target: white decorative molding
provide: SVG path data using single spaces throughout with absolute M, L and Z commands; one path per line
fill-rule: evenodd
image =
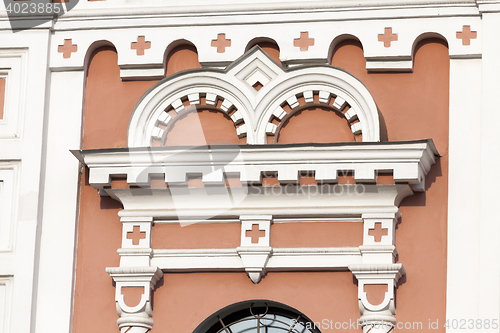
M 388 333 L 395 324 L 394 288 L 404 269 L 401 264 L 396 264 L 395 225 L 400 215 L 398 207 L 403 198 L 412 194 L 411 184 L 424 191 L 425 177 L 436 160 L 437 152 L 431 139 L 406 142 L 386 142 L 327 144 L 312 144 L 244 146 L 223 146 L 186 148 L 148 148 L 110 149 L 72 152 L 90 168 L 89 182 L 91 186 L 121 202 L 124 208 L 119 214 L 123 227 L 120 268 L 128 271 L 150 265 L 159 271 L 169 272 L 244 271 L 256 285 L 270 271 L 321 271 L 351 270 L 358 280 L 361 321 L 365 332 L 371 329 L 381 333 Z M 273 216 L 295 219 L 327 216 L 337 222 L 346 217 L 364 221 L 363 243 L 357 247 L 335 248 L 271 248 L 270 233 Z M 235 217 L 241 221 L 240 247 L 232 249 L 151 249 L 151 224 L 156 220 L 178 219 L 184 221 L 207 219 L 234 221 Z M 117 291 L 121 327 L 138 327 L 142 331 L 152 325 L 145 295 L 142 303 L 131 309 L 122 305 L 121 291 Z M 388 290 L 381 305 L 368 302 L 364 285 L 386 285 Z M 353 171 L 356 185 L 337 185 L 339 171 Z M 395 185 L 376 185 L 378 171 L 392 172 Z M 262 175 L 269 172 L 276 174 L 280 186 L 268 187 L 262 186 Z M 302 172 L 314 173 L 317 185 L 303 187 L 299 184 Z M 199 175 L 206 187 L 188 188 L 187 182 L 191 174 Z M 113 179 L 125 176 L 131 188 L 113 188 Z M 241 186 L 226 186 L 224 179 L 230 175 L 239 175 Z M 150 180 L 154 176 L 163 178 L 168 187 L 151 188 Z M 142 233 L 143 237 L 134 244 L 129 235 Z M 197 99 L 197 95 L 190 95 L 192 101 Z M 379 323 L 389 323 L 382 329 Z M 304 98 L 310 98 L 311 94 L 306 92 Z M 336 101 L 339 108 L 344 101 Z M 287 99 L 293 104 L 295 99 Z
M 181 40 L 185 40 L 196 47 L 200 64 L 205 68 L 224 68 L 241 57 L 249 43 L 257 37 L 265 37 L 275 40 L 280 48 L 280 61 L 286 67 L 330 63 L 333 50 L 338 42 L 347 38 L 359 40 L 363 47 L 367 71 L 384 71 L 411 72 L 413 68 L 415 45 L 424 37 L 440 37 L 448 43 L 450 56 L 454 58 L 480 58 L 482 54 L 482 23 L 481 12 L 495 12 L 499 5 L 489 2 L 457 1 L 451 2 L 377 2 L 353 7 L 348 1 L 322 2 L 310 1 L 305 9 L 303 4 L 285 2 L 260 4 L 200 4 L 192 6 L 167 6 L 163 3 L 141 3 L 141 12 L 137 11 L 137 4 L 86 1 L 77 4 L 75 8 L 53 23 L 54 38 L 50 45 L 51 51 L 50 68 L 54 71 L 84 69 L 85 63 L 96 44 L 104 40 L 115 46 L 119 55 L 118 63 L 122 80 L 143 79 L 155 80 L 164 76 L 165 51 L 169 50 Z M 309 36 L 314 37 L 315 45 L 304 52 L 293 46 L 293 41 L 304 28 L 303 22 L 315 22 L 308 27 Z M 478 34 L 472 45 L 464 46 L 455 36 L 462 25 L 471 25 Z M 224 53 L 219 53 L 209 42 L 221 33 L 233 34 L 231 47 L 227 47 Z M 377 34 L 382 33 L 385 27 L 393 27 L 399 39 L 388 48 L 377 39 Z M 131 50 L 131 42 L 136 40 L 138 34 L 146 36 L 151 45 L 141 57 Z M 78 46 L 78 52 L 73 53 L 70 58 L 63 58 L 57 47 L 70 37 Z M 249 81 L 266 80 L 267 74 L 258 69 L 247 77 Z M 287 27 L 285 29 L 269 29 L 274 24 Z M 194 29 L 192 24 L 195 20 L 203 29 Z M 97 34 L 88 34 L 88 29 L 93 29 Z M 404 7 L 401 3 L 410 3 Z
M 358 117 L 358 113 L 355 108 L 348 104 L 342 96 L 343 94 L 337 91 L 336 93 L 322 90 L 318 90 L 316 93 L 311 90 L 304 90 L 293 94 L 278 103 L 279 105 L 271 115 L 266 126 L 266 134 L 275 136 L 274 142 L 276 143 L 277 136 L 276 135 L 279 131 L 284 123 L 296 112 L 312 106 L 320 106 L 332 109 L 346 118 L 354 135 L 362 134 L 363 128 L 364 127 Z M 301 106 L 298 101 L 297 97 L 303 97 L 306 103 L 305 105 Z M 292 112 L 288 113 L 282 109 L 285 104 L 289 106 Z M 314 103 L 314 95 L 318 96 L 319 103 Z M 272 122 L 276 120 L 280 121 L 278 126 Z M 368 139 L 364 141 L 369 141 Z
M 405 274 L 405 270 L 402 264 L 361 264 L 363 265 L 352 264 L 349 268 L 358 281 L 358 290 L 359 306 L 361 317 L 359 320 L 364 332 L 385 333 L 391 332 L 396 324 L 396 320 L 395 316 L 396 312 L 394 300 L 394 293 L 397 282 Z M 368 300 L 365 288 L 368 285 L 387 285 L 387 290 L 385 293 L 383 301 L 379 304 L 373 304 Z
M 151 231 L 153 218 L 149 217 L 121 217 L 122 227 L 122 246 L 119 250 L 120 258 L 120 267 L 135 266 L 150 266 L 151 246 Z
M 0 139 L 16 139 L 20 138 L 22 134 L 23 122 L 25 114 L 25 102 L 27 79 L 27 63 L 28 49 L 0 49 L 0 78 L 5 79 L 5 96 L 3 109 L 3 116 L 0 120 Z
M 425 180 L 425 176 L 434 162 L 437 152 L 431 140 L 420 140 L 421 141 L 367 143 L 317 144 L 301 144 L 281 146 L 219 146 L 192 148 L 155 148 L 72 151 L 76 156 L 90 168 L 90 183 L 94 188 L 103 189 L 110 194 L 121 190 L 108 189 L 114 177 L 126 176 L 128 185 L 149 187 L 151 175 L 163 175 L 166 183 L 173 185 L 187 183 L 187 174 L 201 174 L 212 182 L 216 180 L 222 184 L 224 174 L 238 174 L 241 182 L 247 184 L 260 184 L 263 172 L 277 172 L 279 182 L 287 183 L 292 182 L 298 184 L 300 172 L 307 171 L 314 172 L 318 184 L 338 181 L 338 171 L 353 171 L 355 180 L 362 183 L 376 183 L 377 172 L 393 171 L 394 180 L 398 183 L 422 184 Z M 213 161 L 208 166 L 206 161 Z
M 239 137 L 247 136 L 247 144 L 267 144 L 267 134 L 275 135 L 277 128 L 270 122 L 275 118 L 281 121 L 287 118 L 282 106 L 287 103 L 292 110 L 291 115 L 301 107 L 297 97 L 307 95 L 307 106 L 316 105 L 311 100 L 313 94 L 319 96 L 320 105 L 328 105 L 331 99 L 335 101 L 331 108 L 341 113 L 349 105 L 350 113 L 346 116 L 351 124 L 351 130 L 356 134 L 363 134 L 363 142 L 378 142 L 380 137 L 378 110 L 372 97 L 364 85 L 354 77 L 346 72 L 331 66 L 314 66 L 300 67 L 286 71 L 272 60 L 257 45 L 223 71 L 203 69 L 192 70 L 164 79 L 150 89 L 137 104 L 129 124 L 128 147 L 145 147 L 152 146 L 154 141 L 164 140 L 165 135 L 172 117 L 166 113 L 171 109 L 178 113 L 184 110 L 187 104 L 193 107 L 199 105 L 201 95 L 206 99 L 206 105 L 216 105 L 218 100 L 223 101 L 219 108 L 227 114 L 234 112 L 231 116 Z M 258 81 L 264 86 L 258 91 L 251 86 Z M 360 122 L 351 123 L 356 120 Z
M 13 288 L 14 276 L 6 276 L 0 275 L 0 333 L 7 333 L 11 332 L 11 322 L 13 295 Z
M 270 233 L 272 221 L 272 216 L 268 215 L 240 215 L 241 225 L 241 245 L 236 249 L 242 261 L 246 271 L 253 283 L 258 284 L 263 276 L 264 277 L 266 273 L 265 268 L 272 251 L 270 244 Z
M 17 215 L 19 195 L 19 182 L 18 178 L 19 168 L 19 162 L 11 161 L 0 161 L 0 252 L 12 252 L 14 248 L 14 238 L 17 222 Z
M 117 325 L 122 333 L 128 332 L 141 333 L 146 333 L 150 331 L 154 323 L 152 319 L 153 313 L 151 301 L 151 294 L 157 281 L 164 275 L 158 267 L 109 267 L 105 270 L 113 279 L 116 284 L 115 297 L 117 312 L 120 317 L 117 321 Z M 143 288 L 144 291 L 138 304 L 132 306 L 126 305 L 122 291 L 127 287 Z

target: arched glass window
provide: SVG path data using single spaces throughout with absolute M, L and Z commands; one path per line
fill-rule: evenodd
M 247 301 L 234 304 L 220 310 L 215 313 L 208 318 L 193 331 L 193 333 L 320 333 L 319 328 L 303 314 L 296 310 L 283 304 L 271 301 L 257 300 Z

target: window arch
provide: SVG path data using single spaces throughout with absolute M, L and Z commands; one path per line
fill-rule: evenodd
M 309 318 L 297 310 L 284 304 L 267 300 L 249 300 L 230 305 L 216 312 L 209 317 L 196 328 L 193 333 L 263 333 L 320 333 L 319 327 L 313 323 Z

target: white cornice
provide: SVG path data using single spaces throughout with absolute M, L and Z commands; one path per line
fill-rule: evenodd
M 267 171 L 278 172 L 278 181 L 286 183 L 298 183 L 299 171 L 314 171 L 318 182 L 337 180 L 337 170 L 354 170 L 354 176 L 357 181 L 372 182 L 376 180 L 376 171 L 393 171 L 395 181 L 419 184 L 434 162 L 437 152 L 431 139 L 418 141 L 371 143 L 314 144 L 262 146 L 227 146 L 160 148 L 141 148 L 74 151 L 75 156 L 90 168 L 90 184 L 97 190 L 111 185 L 112 178 L 127 174 L 128 185 L 147 186 L 152 174 L 163 174 L 167 183 L 173 184 L 186 182 L 188 173 L 203 173 L 203 182 L 219 184 L 223 181 L 223 173 L 239 173 L 241 181 L 245 183 L 260 183 L 261 173 Z
M 257 7 L 252 5 L 239 7 L 235 6 L 223 6 L 218 10 L 214 10 L 215 5 L 208 8 L 203 6 L 187 8 L 157 7 L 144 8 L 138 13 L 136 8 L 75 9 L 62 17 L 54 24 L 54 31 L 61 31 L 88 29 L 133 28 L 138 26 L 145 27 L 170 27 L 220 25 L 232 24 L 236 25 L 247 24 L 263 24 L 320 21 L 334 21 L 378 19 L 447 17 L 462 16 L 479 16 L 478 8 L 474 3 L 466 2 L 462 3 L 446 4 L 441 3 L 431 4 L 410 4 L 406 5 L 345 7 L 339 6 L 312 6 L 304 9 L 304 4 L 287 7 L 282 7 L 271 5 Z
M 424 190 L 425 176 L 434 162 L 437 153 L 431 139 L 408 142 L 279 145 L 271 146 L 234 146 L 178 148 L 143 148 L 98 150 L 73 152 L 90 170 L 90 185 L 105 192 L 123 204 L 125 209 L 119 213 L 121 217 L 150 216 L 155 218 L 198 219 L 236 217 L 249 214 L 268 214 L 285 217 L 302 216 L 345 216 L 358 217 L 362 214 L 372 214 L 397 213 L 397 207 L 402 199 L 413 192 L 406 183 L 413 184 L 414 190 Z M 299 186 L 299 174 L 304 171 L 314 171 L 319 186 Z M 266 172 L 276 172 L 281 187 L 261 187 L 262 175 Z M 353 170 L 357 185 L 337 185 L 339 172 Z M 397 185 L 375 185 L 378 171 L 392 173 Z M 128 184 L 136 187 L 125 189 L 111 189 L 113 178 L 119 178 L 126 175 Z M 187 180 L 190 175 L 201 175 L 205 188 L 187 188 Z M 225 187 L 225 175 L 239 175 L 242 187 Z M 164 177 L 167 188 L 150 188 L 149 183 L 152 175 Z

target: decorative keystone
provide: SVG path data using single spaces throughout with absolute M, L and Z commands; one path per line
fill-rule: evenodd
M 247 274 L 254 284 L 258 284 L 261 280 L 266 274 L 266 270 L 265 268 L 270 257 L 272 252 L 272 247 L 239 247 L 236 249 L 238 254 L 242 260 L 245 270 Z
M 162 271 L 157 267 L 109 267 L 105 270 L 113 279 L 116 284 L 115 299 L 117 311 L 120 318 L 116 321 L 121 333 L 146 333 L 151 330 L 154 322 L 151 318 L 153 314 L 151 303 L 151 295 L 157 282 L 163 275 Z M 137 302 L 130 303 L 125 301 L 125 296 L 127 289 L 135 289 L 141 291 L 140 298 Z

